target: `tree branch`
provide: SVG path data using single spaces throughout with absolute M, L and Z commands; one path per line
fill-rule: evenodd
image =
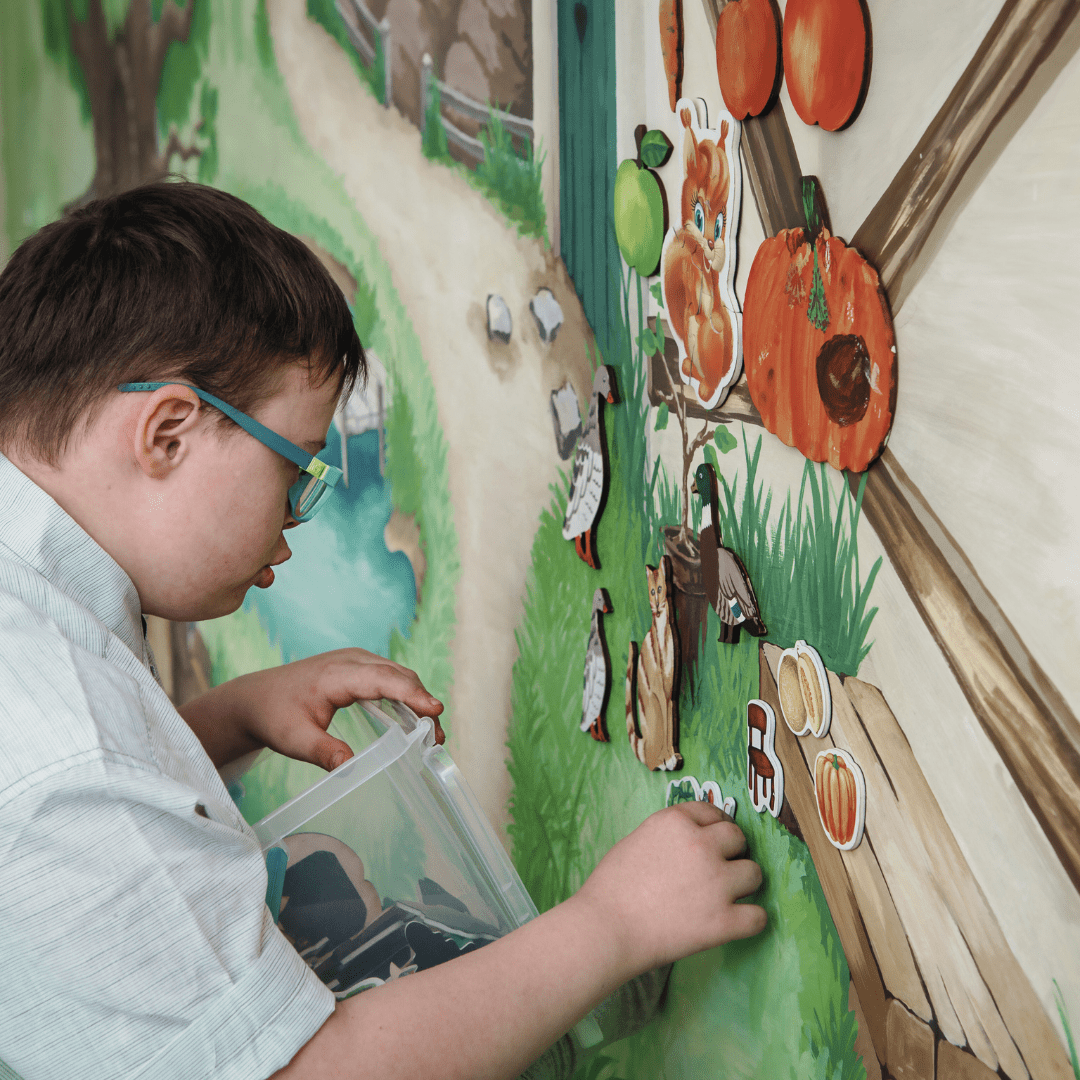
M 168 47 L 174 41 L 186 42 L 189 35 L 193 16 L 195 0 L 187 0 L 183 8 L 178 7 L 175 0 L 165 0 L 159 21 L 150 28 L 150 49 L 151 71 L 155 86 L 159 81 Z
M 172 157 L 177 154 L 183 162 L 202 154 L 202 149 L 193 145 L 185 146 L 180 139 L 175 126 L 170 128 L 168 141 L 162 151 L 159 160 L 162 175 L 168 173 Z

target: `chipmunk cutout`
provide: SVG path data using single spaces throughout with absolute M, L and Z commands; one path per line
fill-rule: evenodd
M 718 130 L 700 126 L 694 121 L 695 105 L 688 99 L 680 99 L 677 112 L 684 128 L 681 224 L 669 231 L 662 254 L 661 275 L 668 323 L 678 344 L 683 381 L 692 386 L 706 409 L 721 403 L 743 368 L 741 312 L 733 286 L 736 261 L 736 244 L 741 198 L 741 171 L 739 153 L 741 125 L 724 111 Z

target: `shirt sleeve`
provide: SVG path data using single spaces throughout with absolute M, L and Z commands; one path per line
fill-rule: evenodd
M 0 1058 L 25 1080 L 73 1076 L 88 1080 L 137 1077 L 141 1080 L 261 1080 L 288 1063 L 334 1010 L 334 999 L 275 926 L 265 905 L 266 871 L 259 845 L 250 832 L 236 827 L 233 811 L 146 767 L 97 749 L 77 755 L 0 807 Z

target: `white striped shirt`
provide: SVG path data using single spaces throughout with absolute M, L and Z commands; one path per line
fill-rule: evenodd
M 0 454 L 0 1060 L 25 1080 L 151 1078 L 257 1080 L 284 1066 L 333 1011 L 335 1000 L 275 927 L 265 906 L 266 872 L 258 842 L 234 806 L 208 756 L 155 679 L 135 587 L 121 568 L 57 503 Z

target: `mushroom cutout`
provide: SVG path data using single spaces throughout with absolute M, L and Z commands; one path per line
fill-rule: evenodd
M 826 835 L 832 845 L 843 851 L 850 851 L 860 844 L 864 834 L 866 797 L 865 780 L 861 768 L 847 751 L 837 748 L 818 752 L 815 762 L 815 794 L 819 818 Z
M 777 669 L 777 681 L 782 715 L 794 735 L 801 736 L 809 733 L 820 739 L 829 731 L 832 714 L 832 701 L 827 672 L 816 649 L 799 639 L 793 647 L 782 652 Z

